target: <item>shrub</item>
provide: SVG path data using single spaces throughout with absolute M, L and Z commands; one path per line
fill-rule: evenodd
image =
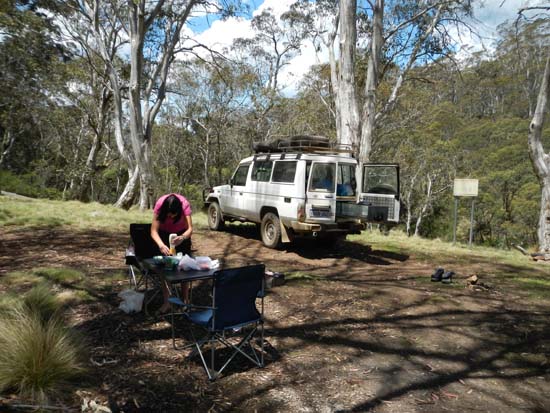
M 35 198 L 61 199 L 61 194 L 57 189 L 53 188 L 45 187 L 37 175 L 31 173 L 22 175 L 17 175 L 9 171 L 0 171 L 0 189 L 4 191 L 17 193 L 17 194 Z
M 48 290 L 45 284 L 34 288 L 25 296 L 19 305 L 15 305 L 11 312 L 0 312 L 0 382 L 0 392 L 8 389 L 18 391 L 22 397 L 38 403 L 46 402 L 51 396 L 59 392 L 66 383 L 71 379 L 82 372 L 81 355 L 84 347 L 70 329 L 65 326 L 58 310 L 60 305 Z

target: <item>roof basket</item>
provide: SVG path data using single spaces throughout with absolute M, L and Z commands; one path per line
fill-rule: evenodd
M 339 153 L 354 154 L 356 148 L 351 144 L 340 144 L 331 142 L 329 138 L 323 136 L 307 135 L 297 135 L 276 138 L 269 142 L 255 142 L 252 147 L 256 153 L 263 153 L 300 152 L 315 153 L 330 154 Z

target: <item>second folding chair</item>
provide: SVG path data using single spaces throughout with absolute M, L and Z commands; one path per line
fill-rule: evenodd
M 265 268 L 263 264 L 220 270 L 215 273 L 212 288 L 212 307 L 201 307 L 185 304 L 178 298 L 168 299 L 173 305 L 184 307 L 185 311 L 181 313 L 193 326 L 197 326 L 203 329 L 206 333 L 204 337 L 197 339 L 191 327 L 194 350 L 200 357 L 209 379 L 214 381 L 237 355 L 241 355 L 259 367 L 264 367 L 264 321 L 263 316 L 264 278 Z M 216 359 L 216 346 L 219 342 L 233 351 L 219 369 L 215 369 Z M 210 348 L 210 363 L 206 361 L 203 347 L 208 344 Z M 254 339 L 259 333 L 260 349 L 254 349 Z M 259 311 L 256 302 L 258 298 L 261 302 Z M 174 335 L 174 320 L 172 316 L 172 327 Z M 241 334 L 236 343 L 237 333 Z

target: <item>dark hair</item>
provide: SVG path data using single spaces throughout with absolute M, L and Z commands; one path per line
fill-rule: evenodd
M 166 219 L 168 213 L 176 214 L 174 218 L 174 222 L 178 222 L 180 220 L 182 213 L 182 204 L 179 198 L 176 195 L 172 194 L 166 197 L 161 206 L 158 215 L 158 220 L 163 223 Z

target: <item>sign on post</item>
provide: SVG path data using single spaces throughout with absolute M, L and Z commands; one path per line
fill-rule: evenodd
M 454 182 L 453 195 L 456 197 L 478 197 L 478 179 L 455 179 Z
M 458 197 L 472 197 L 471 210 L 471 220 L 470 224 L 469 245 L 471 247 L 473 239 L 473 231 L 474 209 L 474 205 L 475 201 L 474 198 L 478 196 L 478 179 L 455 179 L 454 181 L 453 194 L 455 198 L 454 222 L 453 233 L 453 245 L 456 241 L 457 214 L 458 206 Z

